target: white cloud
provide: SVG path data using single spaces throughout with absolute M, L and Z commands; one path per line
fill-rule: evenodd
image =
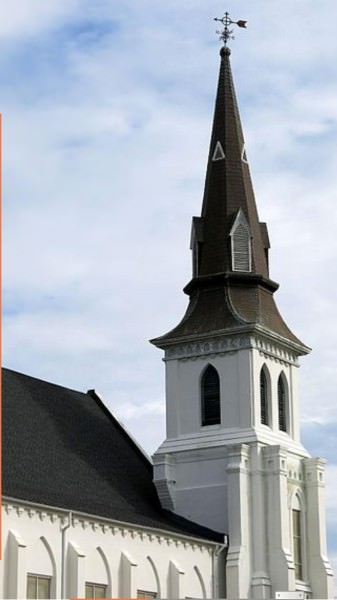
M 80 8 L 80 4 L 79 0 L 69 0 L 65 1 L 53 0 L 46 2 L 43 0 L 13 0 L 9 3 L 2 3 L 1 9 L 0 30 L 0 38 L 13 38 L 17 41 L 17 38 L 35 35 L 47 30 L 52 29 L 59 24 L 63 23 L 66 18 L 75 15 Z

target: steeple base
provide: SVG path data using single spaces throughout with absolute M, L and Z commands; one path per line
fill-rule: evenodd
M 308 598 L 329 598 L 333 596 L 331 568 L 326 557 L 324 510 L 324 460 L 308 458 L 307 453 L 295 452 L 279 445 L 270 446 L 256 441 L 247 444 L 243 443 L 209 447 L 201 446 L 168 454 L 162 453 L 160 449 L 153 457 L 155 482 L 163 505 L 176 513 L 210 528 L 227 533 L 229 537 L 229 546 L 226 564 L 227 599 L 245 598 L 275 598 L 276 591 L 304 591 Z

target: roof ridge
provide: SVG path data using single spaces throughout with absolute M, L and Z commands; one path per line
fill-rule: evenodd
M 91 389 L 86 392 L 103 410 L 107 415 L 108 417 L 113 419 L 116 424 L 120 429 L 122 433 L 128 440 L 132 442 L 136 449 L 140 454 L 142 458 L 146 460 L 152 470 L 152 465 L 153 465 L 151 457 L 148 455 L 136 439 L 121 420 L 114 414 L 106 404 L 101 396 L 95 389 Z
M 85 395 L 87 394 L 87 392 L 69 387 L 68 387 L 64 385 L 52 382 L 42 378 L 27 374 L 17 370 L 6 367 L 1 367 L 1 370 L 7 372 L 5 371 L 10 372 L 21 377 L 22 377 L 49 385 L 55 387 L 63 389 L 72 392 Z

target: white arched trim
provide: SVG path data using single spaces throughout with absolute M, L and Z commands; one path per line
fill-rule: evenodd
M 292 492 L 290 499 L 290 507 L 293 509 L 298 510 L 305 511 L 305 499 L 303 491 L 300 487 L 296 487 Z
M 147 559 L 149 562 L 153 571 L 156 582 L 157 590 L 157 594 L 158 598 L 161 598 L 161 590 L 160 581 L 157 569 L 153 560 L 150 556 L 147 556 Z
M 199 568 L 195 564 L 194 569 L 194 570 L 197 576 L 201 587 L 202 595 L 203 599 L 206 599 L 207 595 L 206 594 L 206 588 Z
M 99 547 L 98 545 L 97 550 L 103 562 L 106 571 L 108 584 L 107 587 L 107 598 L 112 597 L 112 578 L 108 560 L 103 550 L 100 546 Z
M 50 584 L 50 591 L 52 599 L 57 597 L 56 580 L 57 582 L 56 571 L 56 561 L 54 555 L 54 554 L 49 543 L 45 537 L 41 535 L 40 539 L 46 550 L 50 559 L 52 567 L 52 578 Z

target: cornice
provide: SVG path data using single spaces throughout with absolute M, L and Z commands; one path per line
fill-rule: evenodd
M 185 343 L 177 344 L 168 348 L 165 352 L 165 360 L 180 359 L 194 359 L 205 356 L 218 355 L 223 355 L 226 353 L 236 351 L 240 349 L 248 348 L 252 347 L 250 336 L 244 335 L 236 335 L 234 336 L 227 336 L 222 338 L 218 337 L 210 337 L 200 340 L 192 341 Z
M 229 448 L 234 445 L 243 444 L 251 445 L 258 443 L 269 450 L 263 450 L 266 452 L 274 452 L 278 446 L 282 446 L 292 459 L 308 459 L 310 455 L 301 443 L 294 440 L 287 434 L 283 432 L 275 431 L 267 427 L 263 426 L 258 428 L 227 428 L 217 427 L 216 429 L 210 428 L 206 431 L 201 430 L 190 434 L 182 435 L 176 438 L 170 438 L 165 440 L 156 451 L 153 457 L 153 462 L 154 466 L 159 465 L 163 460 L 166 461 L 166 456 L 170 454 L 176 462 L 181 461 L 186 461 L 191 462 L 200 460 L 200 451 L 203 452 L 204 459 L 214 460 L 216 458 L 224 458 Z
M 257 349 L 260 355 L 283 365 L 298 365 L 298 353 L 273 336 L 255 331 L 251 334 L 246 330 L 229 334 L 208 336 L 194 340 L 181 341 L 166 348 L 164 361 L 177 360 L 187 361 L 205 357 L 220 356 L 246 349 Z
M 57 523 L 61 526 L 68 522 L 70 517 L 72 527 L 79 527 L 84 530 L 98 531 L 103 534 L 115 536 L 120 534 L 123 538 L 138 539 L 142 541 L 156 541 L 160 544 L 170 546 L 197 549 L 201 551 L 213 552 L 215 548 L 219 546 L 219 542 L 213 542 L 210 540 L 185 535 L 154 528 L 139 526 L 124 522 L 110 520 L 83 513 L 71 511 L 55 507 L 51 507 L 2 496 L 2 505 L 5 512 L 8 516 L 14 513 L 17 517 L 22 518 L 26 516 L 30 519 L 37 518 L 42 521 L 48 521 L 54 524 Z

